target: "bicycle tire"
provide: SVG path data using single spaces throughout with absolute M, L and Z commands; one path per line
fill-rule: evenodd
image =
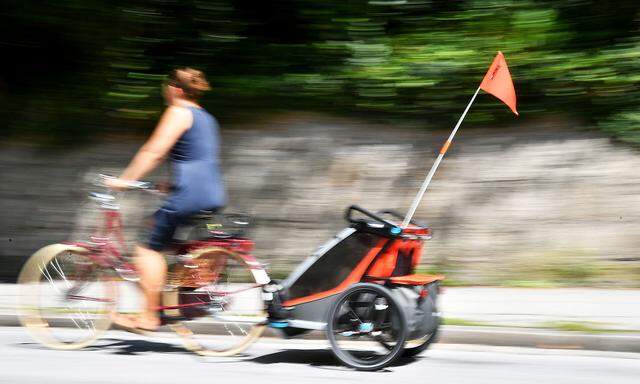
M 101 267 L 97 265 L 87 256 L 88 251 L 84 248 L 66 244 L 53 244 L 44 247 L 34 253 L 24 265 L 19 275 L 18 281 L 20 288 L 18 316 L 21 323 L 33 339 L 50 348 L 67 350 L 80 349 L 90 345 L 109 329 L 111 322 L 111 315 L 115 309 L 117 288 L 114 281 L 108 279 Z M 72 316 L 75 312 L 67 306 L 66 310 L 59 308 L 53 308 L 54 312 L 59 312 L 57 316 L 51 319 L 43 318 L 43 296 L 40 287 L 44 277 L 53 291 L 60 292 L 53 280 L 49 266 L 53 269 L 60 272 L 64 283 L 71 284 L 56 257 L 64 253 L 71 254 L 81 260 L 84 268 L 92 268 L 96 278 L 96 283 L 105 287 L 105 297 L 100 298 L 98 302 L 105 302 L 104 310 L 100 312 L 76 311 L 82 313 L 81 320 L 87 327 L 88 335 L 77 341 L 65 341 L 53 332 L 59 331 L 69 334 L 73 332 L 66 332 L 65 321 L 68 317 L 77 327 L 82 328 Z M 72 301 L 65 298 L 61 301 L 66 305 L 70 303 L 84 302 L 88 300 L 78 300 Z M 89 330 L 87 315 L 98 318 L 91 322 L 91 330 Z M 35 295 L 30 295 L 37 288 Z M 87 284 L 80 279 L 81 284 Z M 34 297 L 38 302 L 33 302 Z M 91 302 L 96 302 L 95 297 Z M 54 261 L 58 266 L 53 265 Z
M 208 333 L 199 332 L 198 328 L 206 328 L 206 322 L 200 324 L 189 321 L 181 321 L 169 324 L 170 328 L 179 335 L 186 348 L 202 356 L 215 357 L 234 356 L 244 351 L 260 337 L 265 328 L 266 310 L 262 296 L 262 290 L 253 272 L 254 266 L 250 265 L 238 254 L 224 248 L 213 247 L 199 250 L 193 256 L 193 260 L 202 260 L 202 258 L 223 258 L 227 261 L 232 259 L 235 264 L 244 270 L 246 279 L 252 279 L 252 281 L 241 282 L 236 284 L 255 284 L 257 291 L 252 292 L 251 299 L 256 299 L 255 308 L 249 315 L 256 318 L 255 323 L 249 323 L 247 331 L 236 323 L 231 322 L 232 327 L 237 327 L 244 336 L 235 339 L 235 334 L 229 335 L 224 340 L 220 340 L 225 337 L 218 337 L 219 343 L 214 340 L 206 340 L 215 336 Z M 216 285 L 218 285 L 220 270 L 212 274 L 217 277 Z M 220 322 L 228 330 L 226 323 Z M 209 327 L 217 325 L 212 322 Z M 212 315 L 209 320 L 216 319 Z M 233 339 L 230 345 L 229 338 Z M 225 308 L 221 303 L 220 307 Z M 252 293 L 256 293 L 255 298 Z M 210 285 L 215 282 L 209 282 Z

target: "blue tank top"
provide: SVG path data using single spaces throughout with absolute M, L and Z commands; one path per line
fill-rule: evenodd
M 170 151 L 170 159 L 172 164 L 174 191 L 165 204 L 169 209 L 174 210 L 179 214 L 190 214 L 200 210 L 221 207 L 227 203 L 221 174 L 219 166 L 219 130 L 217 120 L 202 108 L 188 107 L 193 116 L 192 126 L 182 135 Z

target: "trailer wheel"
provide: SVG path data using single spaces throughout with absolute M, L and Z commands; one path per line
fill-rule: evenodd
M 406 317 L 404 311 L 388 289 L 380 285 L 368 283 L 360 283 L 354 285 L 341 294 L 336 300 L 330 309 L 327 324 L 327 337 L 331 344 L 333 353 L 344 364 L 356 369 L 369 371 L 378 370 L 390 364 L 403 353 L 406 339 L 408 334 Z
M 426 350 L 431 344 L 437 340 L 438 336 L 439 323 L 434 331 L 420 339 L 412 340 L 408 340 L 406 346 L 402 355 L 404 357 L 413 357 L 418 355 Z
M 437 309 L 435 302 L 433 307 L 429 309 L 431 318 L 436 323 L 430 332 L 419 337 L 409 338 L 406 340 L 402 357 L 413 357 L 418 355 L 424 351 L 434 342 L 438 340 L 439 333 L 439 328 L 441 324 L 441 316 Z M 383 339 L 379 339 L 379 342 L 386 348 L 390 350 L 395 346 L 387 343 Z

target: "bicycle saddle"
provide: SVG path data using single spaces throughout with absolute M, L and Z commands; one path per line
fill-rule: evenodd
M 185 219 L 177 228 L 174 235 L 174 240 L 179 242 L 184 241 L 203 240 L 215 238 L 223 238 L 244 237 L 246 228 L 251 224 L 249 215 L 244 214 L 234 213 L 223 214 L 212 210 L 202 210 Z

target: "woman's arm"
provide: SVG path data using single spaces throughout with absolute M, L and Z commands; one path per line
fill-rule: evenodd
M 126 181 L 134 181 L 140 179 L 155 168 L 162 161 L 169 151 L 182 135 L 192 124 L 193 117 L 190 111 L 185 108 L 170 106 L 164 113 L 153 133 L 146 143 L 139 150 L 121 176 L 120 179 Z M 118 185 L 111 185 L 114 187 L 123 187 Z

